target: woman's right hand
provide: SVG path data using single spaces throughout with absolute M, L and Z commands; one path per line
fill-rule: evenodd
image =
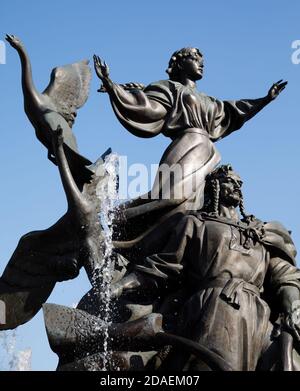
M 95 71 L 99 79 L 102 80 L 103 83 L 109 79 L 109 68 L 105 61 L 102 64 L 102 61 L 100 57 L 96 55 L 93 56 L 94 61 L 94 65 Z

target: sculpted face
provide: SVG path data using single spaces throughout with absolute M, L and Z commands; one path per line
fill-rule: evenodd
M 238 174 L 231 172 L 226 177 L 221 179 L 220 184 L 220 200 L 224 205 L 237 207 L 239 204 L 241 200 L 242 195 L 241 193 L 242 181 Z
M 194 81 L 202 79 L 203 75 L 203 67 L 204 69 L 203 61 L 203 57 L 201 56 L 197 53 L 195 53 L 183 58 L 181 61 L 181 68 L 185 75 L 190 79 Z

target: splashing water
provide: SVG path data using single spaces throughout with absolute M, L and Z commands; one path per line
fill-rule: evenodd
M 0 331 L 0 349 L 1 353 L 0 358 L 0 371 L 31 371 L 31 357 L 32 353 L 31 349 L 21 350 L 17 350 L 17 336 L 16 330 L 11 331 Z
M 3 371 L 10 371 L 15 370 L 16 362 L 17 364 L 16 345 L 16 331 L 14 330 L 12 331 L 4 331 L 0 333 L 0 345 L 1 349 L 4 354 L 5 355 L 1 354 L 0 369 Z
M 104 179 L 99 182 L 96 189 L 96 193 L 101 205 L 101 211 L 99 215 L 100 222 L 103 229 L 101 239 L 103 246 L 103 263 L 96 266 L 102 277 L 99 292 L 104 311 L 104 316 L 103 320 L 106 325 L 104 332 L 104 337 L 102 370 L 109 370 L 111 353 L 108 349 L 109 337 L 108 328 L 111 323 L 111 318 L 112 308 L 110 287 L 113 276 L 114 268 L 114 262 L 112 258 L 113 247 L 112 240 L 113 229 L 112 228 L 116 209 L 119 203 L 118 194 L 118 181 L 119 159 L 118 154 L 111 154 L 106 157 L 104 164 L 104 168 L 107 174 Z M 17 350 L 17 333 L 15 329 L 11 331 L 4 331 L 0 332 L 0 371 L 31 371 L 31 366 L 32 353 L 31 349 Z M 95 273 L 95 276 L 99 273 Z
M 31 371 L 31 363 L 32 353 L 31 349 L 28 349 L 20 351 L 17 354 L 17 361 L 16 370 L 19 371 Z
M 110 287 L 113 276 L 114 268 L 114 263 L 112 258 L 113 248 L 112 240 L 114 213 L 118 204 L 118 180 L 119 158 L 117 154 L 111 154 L 105 159 L 104 167 L 107 173 L 105 179 L 99 183 L 96 189 L 97 196 L 101 203 L 101 211 L 99 215 L 100 220 L 103 230 L 102 235 L 103 247 L 104 251 L 103 258 L 103 263 L 100 267 L 102 276 L 101 283 L 99 290 L 101 301 L 103 303 L 104 313 L 103 319 L 106 325 L 104 332 L 103 361 L 103 369 L 104 371 L 109 369 L 109 362 L 111 354 L 108 350 L 109 335 L 108 334 L 108 328 L 111 323 L 110 319 L 112 311 L 111 294 Z

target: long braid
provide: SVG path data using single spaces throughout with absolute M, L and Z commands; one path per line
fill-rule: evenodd
M 220 184 L 218 179 L 214 179 L 211 181 L 212 193 L 212 211 L 214 215 L 218 216 L 219 214 L 219 207 L 220 189 Z
M 244 220 L 248 223 L 250 223 L 252 219 L 253 221 L 254 216 L 252 215 L 248 215 L 245 210 L 244 204 L 244 200 L 242 194 L 241 195 L 239 206 L 240 212 Z

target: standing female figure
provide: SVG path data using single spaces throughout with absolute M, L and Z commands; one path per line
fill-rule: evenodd
M 203 204 L 205 178 L 216 166 L 220 160 L 220 155 L 213 143 L 223 138 L 242 127 L 244 123 L 255 115 L 278 95 L 285 87 L 287 83 L 281 80 L 273 85 L 265 97 L 257 99 L 246 99 L 235 101 L 223 101 L 210 97 L 196 89 L 196 81 L 202 79 L 203 73 L 203 57 L 198 48 L 184 48 L 175 52 L 171 57 L 167 71 L 169 79 L 152 83 L 145 88 L 133 84 L 132 90 L 125 86 L 113 83 L 109 76 L 109 68 L 98 56 L 94 56 L 95 71 L 103 84 L 102 91 L 106 91 L 109 95 L 114 112 L 121 123 L 127 130 L 136 136 L 146 138 L 162 134 L 172 140 L 161 158 L 158 172 L 151 192 L 147 194 L 129 202 L 124 209 L 127 220 L 143 217 L 143 227 L 151 225 L 167 213 L 172 213 L 176 210 L 191 210 L 200 209 Z M 164 169 L 173 175 L 164 175 Z

